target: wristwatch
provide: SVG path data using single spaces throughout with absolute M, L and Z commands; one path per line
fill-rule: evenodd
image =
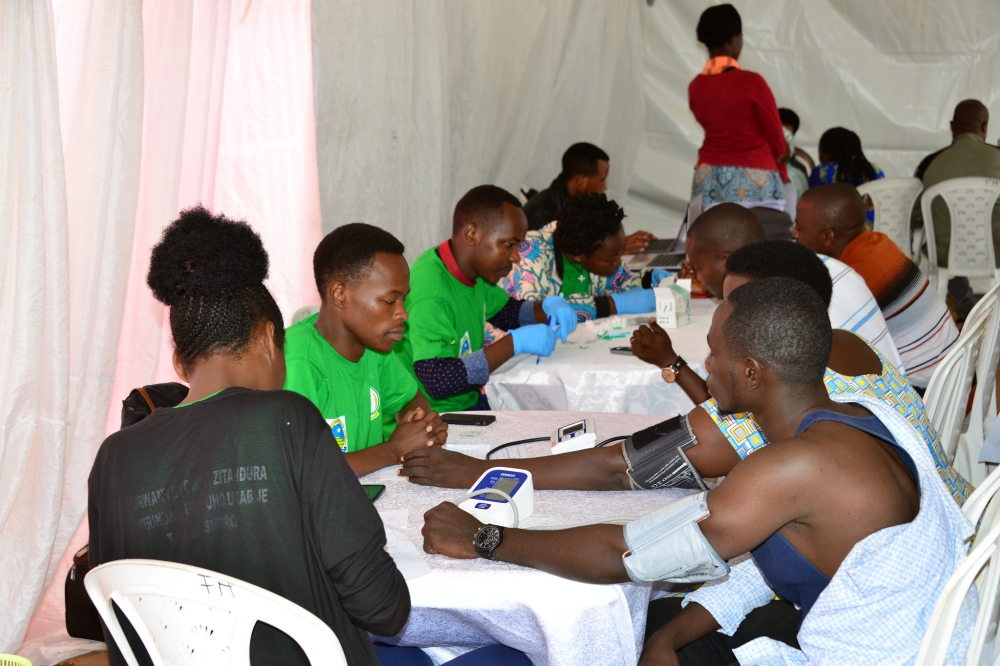
M 474 544 L 478 555 L 483 558 L 493 560 L 493 551 L 501 544 L 503 535 L 503 527 L 492 525 L 485 525 L 477 531 L 474 540 Z
M 661 377 L 667 382 L 671 383 L 675 383 L 682 369 L 688 364 L 682 357 L 678 356 L 677 360 L 671 364 L 661 369 Z

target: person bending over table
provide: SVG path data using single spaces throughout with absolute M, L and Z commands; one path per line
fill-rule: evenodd
M 624 210 L 603 194 L 570 197 L 559 212 L 556 220 L 537 231 L 529 231 L 519 249 L 520 261 L 499 284 L 511 297 L 539 300 L 549 296 L 560 295 L 574 308 L 578 319 L 584 321 L 613 315 L 652 312 L 655 308 L 655 298 L 650 287 L 652 279 L 657 281 L 670 274 L 662 269 L 654 270 L 645 281 L 640 273 L 632 273 L 622 265 L 621 259 L 625 238 L 622 222 Z
M 535 486 L 541 489 L 615 490 L 657 488 L 677 482 L 673 478 L 657 474 L 662 467 L 684 473 L 690 465 L 700 477 L 725 477 L 739 461 L 768 443 L 752 415 L 720 415 L 714 399 L 709 398 L 705 382 L 688 368 L 682 386 L 697 406 L 674 424 L 679 437 L 653 455 L 636 456 L 627 444 L 552 456 L 519 459 L 517 465 L 532 472 Z M 835 328 L 824 380 L 831 395 L 860 394 L 876 398 L 896 408 L 924 438 L 946 486 L 960 505 L 974 489 L 949 465 L 937 433 L 926 414 L 923 404 L 902 373 L 857 335 Z M 810 286 L 827 306 L 834 288 L 828 271 L 816 255 L 804 247 L 782 241 L 761 241 L 741 247 L 726 259 L 723 295 L 750 280 L 774 277 L 794 278 Z M 414 483 L 458 488 L 470 486 L 493 464 L 446 450 L 436 449 L 406 454 L 401 473 Z M 663 358 L 675 357 L 668 334 L 653 323 L 636 331 L 631 344 L 637 356 L 662 367 Z M 685 452 L 683 462 L 677 450 L 678 446 Z
M 424 514 L 424 550 L 466 560 L 478 557 L 514 563 L 582 582 L 610 584 L 632 581 L 692 582 L 728 578 L 679 598 L 652 601 L 641 664 L 822 663 L 905 663 L 915 658 L 935 604 L 950 575 L 966 557 L 965 542 L 974 530 L 941 484 L 921 436 L 889 405 L 865 395 L 830 398 L 822 376 L 834 340 L 826 310 L 815 290 L 790 278 L 765 278 L 736 287 L 715 312 L 709 334 L 708 385 L 724 413 L 753 412 L 771 444 L 735 467 L 715 489 L 689 496 L 623 526 L 606 524 L 551 531 L 534 531 L 485 525 L 450 502 L 443 503 Z M 965 649 L 975 613 L 970 603 L 959 618 L 955 650 Z M 751 558 L 730 569 L 726 561 L 749 551 Z
M 607 153 L 596 145 L 581 142 L 572 145 L 564 153 L 561 160 L 562 171 L 552 182 L 549 187 L 533 195 L 524 205 L 524 212 L 527 218 L 529 231 L 539 230 L 554 221 L 568 198 L 583 195 L 604 193 L 607 189 L 607 179 L 610 169 L 610 159 Z M 640 252 L 648 247 L 649 242 L 656 239 L 654 235 L 644 231 L 639 231 L 625 238 L 624 254 Z
M 799 214 L 794 231 L 797 242 L 817 253 L 835 258 L 848 265 L 863 277 L 875 297 L 905 366 L 908 379 L 915 387 L 925 390 L 934 372 L 960 335 L 946 303 L 916 264 L 884 233 L 870 231 L 865 228 L 865 203 L 856 189 L 845 183 L 834 183 L 813 188 L 799 200 Z
M 448 425 L 442 422 L 393 350 L 394 343 L 401 339 L 407 315 L 403 302 L 409 290 L 409 270 L 403 254 L 404 246 L 390 233 L 368 224 L 354 223 L 339 227 L 322 239 L 313 256 L 314 277 L 322 300 L 319 312 L 287 328 L 285 350 L 287 372 L 284 387 L 308 397 L 321 412 L 353 471 L 360 476 L 397 463 L 403 454 L 415 448 L 445 443 Z M 387 440 L 383 432 L 383 414 L 399 422 Z
M 685 251 L 698 279 L 713 296 L 721 298 L 727 256 L 748 243 L 764 239 L 763 230 L 756 218 L 735 204 L 721 204 L 702 214 L 691 227 L 685 243 Z M 850 330 L 863 338 L 890 360 L 897 368 L 905 369 L 877 303 L 862 277 L 845 264 L 831 257 L 821 257 L 833 279 L 833 291 L 829 312 L 832 328 Z
M 465 194 L 455 207 L 452 238 L 424 252 L 414 263 L 410 278 L 412 289 L 404 302 L 410 318 L 405 322 L 403 339 L 394 346 L 407 368 L 411 368 L 434 410 L 441 412 L 489 407 L 479 389 L 487 382 L 490 373 L 511 357 L 523 353 L 547 356 L 554 350 L 557 329 L 563 340 L 575 329 L 578 317 L 562 296 L 555 295 L 536 301 L 511 298 L 497 284 L 520 258 L 517 249 L 526 236 L 527 224 L 519 201 L 505 190 L 491 185 L 477 186 Z M 485 322 L 512 333 L 484 348 L 483 343 Z

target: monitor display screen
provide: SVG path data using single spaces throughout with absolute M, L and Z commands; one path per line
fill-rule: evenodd
M 561 431 L 561 436 L 565 437 L 584 429 L 586 423 L 585 421 L 581 421 L 566 427 Z
M 492 487 L 509 495 L 510 495 L 517 486 L 519 480 L 507 477 L 502 477 Z M 502 496 L 495 494 L 490 494 L 488 493 L 484 495 L 485 499 L 497 501 L 507 501 Z

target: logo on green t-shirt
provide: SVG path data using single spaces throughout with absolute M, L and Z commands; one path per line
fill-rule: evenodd
M 471 347 L 470 336 L 468 331 L 466 331 L 461 340 L 459 355 L 461 357 L 471 354 Z
M 341 416 L 334 419 L 327 419 L 327 423 L 330 425 L 332 433 L 337 444 L 343 453 L 348 453 L 348 438 L 346 428 L 346 416 Z
M 370 387 L 370 394 L 371 412 L 370 421 L 379 418 L 380 414 L 379 408 L 380 406 L 380 398 L 379 394 L 374 387 Z

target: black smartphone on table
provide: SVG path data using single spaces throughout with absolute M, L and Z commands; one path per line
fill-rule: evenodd
M 440 415 L 441 420 L 450 425 L 477 426 L 488 426 L 496 421 L 496 417 L 488 414 L 466 413 L 446 413 Z
M 630 346 L 617 346 L 611 348 L 610 351 L 612 354 L 633 356 L 634 355 Z
M 373 502 L 382 494 L 386 487 L 385 485 L 377 484 L 361 484 L 364 490 L 369 499 Z

